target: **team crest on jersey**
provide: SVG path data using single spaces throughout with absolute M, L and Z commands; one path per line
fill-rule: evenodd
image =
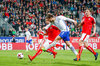
M 90 19 L 91 18 L 87 19 L 90 20 Z
M 52 29 L 52 27 L 49 28 Z

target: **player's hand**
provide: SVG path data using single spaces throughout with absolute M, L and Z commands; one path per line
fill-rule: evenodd
M 94 33 L 90 36 L 92 37 L 96 34 Z
M 81 27 L 81 24 L 77 24 L 77 28 Z
M 44 30 L 45 30 L 45 27 L 41 28 Z
M 77 21 L 75 21 L 74 24 L 77 25 Z

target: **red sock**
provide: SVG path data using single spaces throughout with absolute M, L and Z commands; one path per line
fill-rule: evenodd
M 54 47 L 49 48 L 53 51 L 54 51 Z
M 42 50 L 40 48 L 32 58 L 33 59 L 37 56 L 41 54 L 42 52 Z
M 79 48 L 79 59 L 81 55 L 81 54 L 83 50 L 83 47 L 81 45 Z
M 57 52 L 52 51 L 54 50 L 48 49 L 47 52 L 50 52 L 54 54 Z
M 87 48 L 87 49 L 95 55 L 96 55 L 96 53 L 93 49 L 93 48 L 89 46 L 85 48 Z
M 63 45 L 57 44 L 56 43 L 56 47 L 63 47 Z
M 37 48 L 37 52 L 40 48 L 40 43 Z

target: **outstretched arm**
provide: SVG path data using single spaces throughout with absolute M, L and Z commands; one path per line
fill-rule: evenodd
M 43 30 L 47 30 L 52 24 L 53 23 L 50 23 L 44 27 L 43 26 Z
M 77 23 L 78 22 L 72 19 L 68 18 L 67 18 L 64 16 L 59 16 L 58 18 L 66 21 L 73 22 L 76 26 Z
M 84 21 L 84 20 L 83 18 L 81 22 L 78 26 L 78 27 L 82 26 L 82 25 Z

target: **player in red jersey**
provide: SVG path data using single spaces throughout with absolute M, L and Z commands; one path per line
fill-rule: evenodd
M 41 48 L 43 47 L 45 47 L 50 44 L 49 43 L 51 43 L 52 41 L 54 41 L 55 38 L 56 38 L 56 36 L 58 36 L 58 34 L 60 33 L 60 30 L 58 30 L 58 28 L 52 25 L 50 28 L 48 28 L 48 30 L 46 30 L 46 33 L 48 35 L 48 38 L 49 40 L 46 40 L 46 41 L 43 46 L 41 46 Z M 42 50 L 40 49 L 37 51 L 37 53 L 33 56 L 28 55 L 29 59 L 32 61 L 33 59 L 42 53 Z M 57 53 L 58 53 L 53 51 L 51 48 L 46 51 L 46 52 L 49 52 L 52 53 L 54 55 L 54 59 Z M 56 45 L 56 47 L 62 47 L 65 48 L 65 46 L 64 45 L 60 45 L 58 44 Z M 56 33 L 55 32 L 56 32 Z M 55 33 L 55 34 L 54 34 Z
M 52 25 L 46 30 L 46 34 L 48 35 L 48 39 L 45 41 L 44 45 L 45 47 L 53 42 L 55 39 L 60 33 L 60 31 L 56 26 Z M 54 47 L 62 47 L 65 51 L 65 45 L 56 44 Z M 52 48 L 53 48 L 53 47 L 52 46 Z
M 41 28 L 39 28 L 39 31 L 37 33 L 38 38 L 38 42 L 39 46 L 38 44 L 38 48 L 39 50 L 40 46 L 42 46 L 44 39 L 43 34 L 44 36 L 44 34 Z
M 89 46 L 88 43 L 89 36 L 91 36 L 89 35 L 94 36 L 96 31 L 96 27 L 95 23 L 96 25 L 95 19 L 89 14 L 91 14 L 89 9 L 86 9 L 85 14 L 85 15 L 82 19 L 81 24 L 80 22 L 79 26 L 82 26 L 82 35 L 79 41 L 79 54 L 76 56 L 78 57 L 73 60 L 78 61 L 80 60 L 80 57 L 83 50 L 83 46 L 82 45 L 83 43 L 86 48 L 87 49 L 94 54 L 95 58 L 96 61 L 98 56 L 98 53 L 95 52 L 92 47 Z M 93 25 L 93 34 L 92 35 L 91 34 L 91 31 Z

